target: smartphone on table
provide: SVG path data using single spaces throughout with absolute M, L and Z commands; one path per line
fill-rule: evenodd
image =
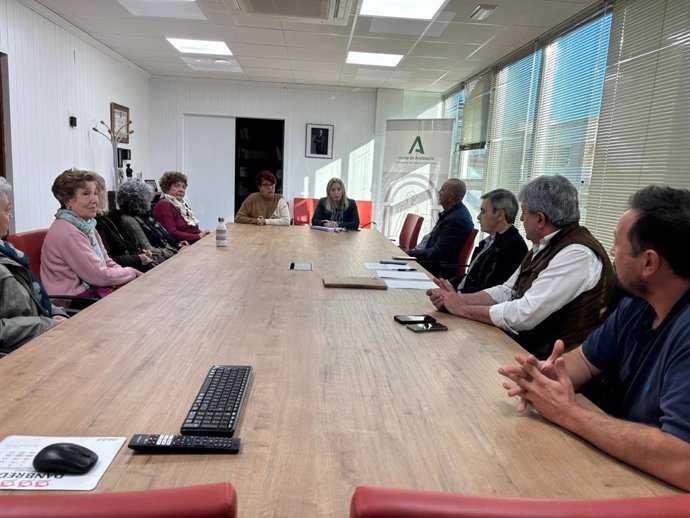
M 423 314 L 424 315 L 395 315 L 394 318 L 395 321 L 401 324 L 429 323 L 437 322 L 435 318 L 429 315 Z
M 406 327 L 411 330 L 415 332 L 446 331 L 448 330 L 448 327 L 438 322 L 429 322 L 427 323 L 408 324 Z

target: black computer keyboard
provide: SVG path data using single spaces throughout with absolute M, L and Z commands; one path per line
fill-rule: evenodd
M 192 435 L 225 436 L 230 437 L 234 434 L 251 374 L 252 368 L 248 366 L 215 365 L 210 370 L 181 428 L 181 434 Z

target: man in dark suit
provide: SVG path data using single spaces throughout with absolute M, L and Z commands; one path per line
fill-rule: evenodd
M 517 200 L 513 193 L 504 189 L 496 189 L 483 195 L 479 214 L 477 218 L 480 223 L 481 230 L 489 236 L 482 240 L 474 250 L 469 268 L 464 277 L 455 277 L 450 279 L 451 284 L 461 293 L 473 293 L 505 282 L 519 266 L 521 262 L 527 253 L 527 246 L 514 225 L 518 210 Z
M 440 263 L 456 263 L 459 252 L 473 227 L 472 219 L 468 210 L 462 202 L 466 192 L 466 187 L 463 181 L 454 177 L 444 182 L 438 193 L 439 202 L 444 210 L 440 213 L 435 226 L 414 249 L 402 249 L 409 255 L 415 257 L 422 266 L 435 276 L 445 276 Z

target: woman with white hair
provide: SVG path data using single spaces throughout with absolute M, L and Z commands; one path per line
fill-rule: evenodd
M 4 240 L 9 228 L 12 217 L 10 198 L 11 186 L 4 178 L 0 177 L 0 356 L 4 356 L 67 318 L 64 309 L 52 305 L 49 297 L 39 279 L 30 271 L 28 256 Z

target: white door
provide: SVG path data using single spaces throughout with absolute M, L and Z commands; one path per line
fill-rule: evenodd
M 202 229 L 215 230 L 218 217 L 224 217 L 226 222 L 233 221 L 236 208 L 234 207 L 235 173 L 235 118 L 189 115 L 185 115 L 184 124 L 184 172 L 189 180 L 188 190 L 185 198 L 199 220 Z

